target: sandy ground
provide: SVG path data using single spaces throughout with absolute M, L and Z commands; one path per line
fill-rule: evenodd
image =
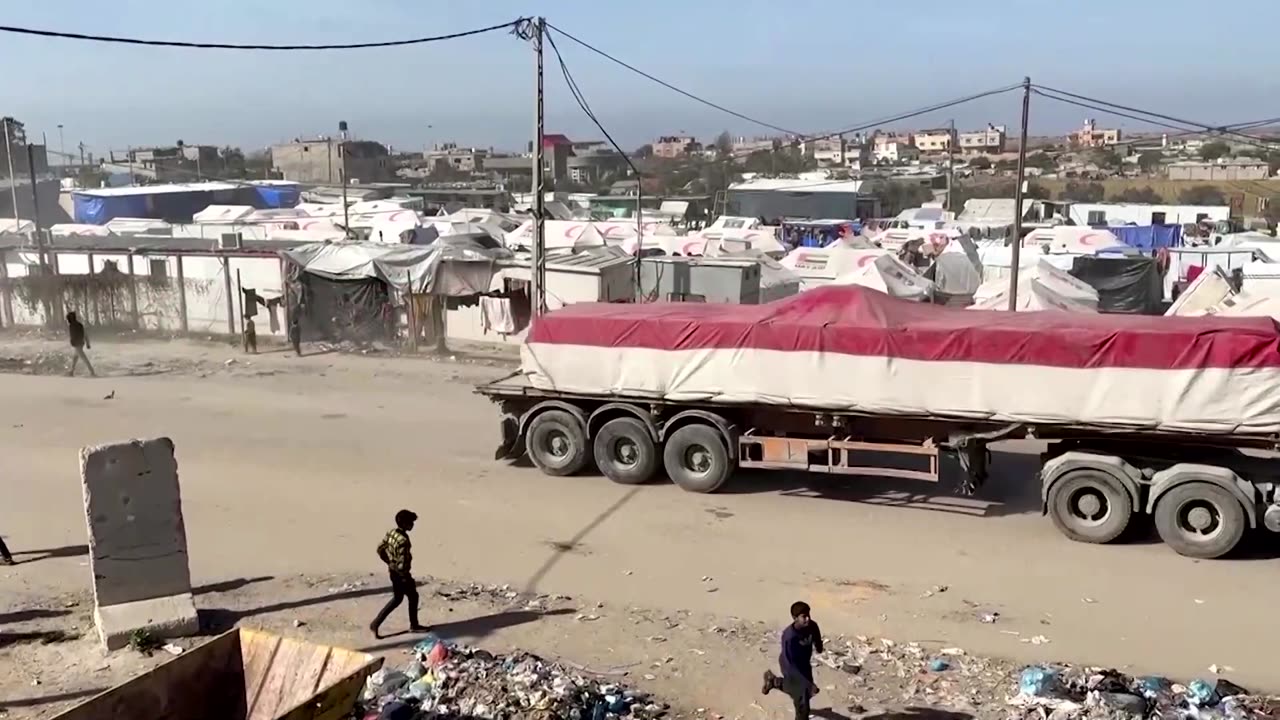
M 170 436 L 177 446 L 193 575 L 203 608 L 256 624 L 362 648 L 371 645 L 365 626 L 379 603 L 374 547 L 396 509 L 409 506 L 423 516 L 414 538 L 418 571 L 446 580 L 506 584 L 523 591 L 568 595 L 581 607 L 603 606 L 588 627 L 573 614 L 482 620 L 498 611 L 476 604 L 427 603 L 428 621 L 462 623 L 455 636 L 496 648 L 517 647 L 590 665 L 623 666 L 662 656 L 698 657 L 678 673 L 649 671 L 656 680 L 637 680 L 691 708 L 705 707 L 728 717 L 782 716 L 785 702 L 758 696 L 758 671 L 772 664 L 773 647 L 699 630 L 655 649 L 630 607 L 650 618 L 678 614 L 781 626 L 792 600 L 808 599 L 826 632 L 878 636 L 1029 662 L 1056 659 L 1182 676 L 1205 675 L 1208 665 L 1230 666 L 1232 679 L 1251 688 L 1278 689 L 1273 650 L 1280 636 L 1277 546 L 1272 538 L 1255 538 L 1241 559 L 1197 562 L 1180 557 L 1154 541 L 1096 547 L 1068 542 L 1040 514 L 1032 446 L 1006 447 L 981 498 L 958 498 L 925 483 L 744 473 L 718 495 L 696 497 L 666 484 L 627 489 L 595 476 L 556 478 L 493 460 L 497 414 L 470 386 L 505 373 L 493 356 L 459 353 L 452 362 L 329 353 L 297 358 L 287 351 L 248 357 L 219 343 L 99 339 L 93 348 L 100 379 L 23 374 L 57 367 L 63 347 L 35 336 L 0 336 L 1 533 L 25 563 L 0 570 L 0 693 L 13 717 L 42 716 L 149 663 L 126 652 L 103 657 L 84 639 L 40 644 L 40 633 L 89 631 L 88 571 L 76 452 L 81 446 L 136 437 Z M 365 593 L 328 593 L 343 578 L 363 578 Z M 986 612 L 999 612 L 997 624 L 978 622 Z M 75 673 L 59 675 L 58 666 L 75 661 Z

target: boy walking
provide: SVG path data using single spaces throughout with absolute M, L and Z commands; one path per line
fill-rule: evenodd
M 790 696 L 794 703 L 796 720 L 807 720 L 810 716 L 810 700 L 820 691 L 814 682 L 811 658 L 813 652 L 823 653 L 823 648 L 821 632 L 816 622 L 811 619 L 809 604 L 802 602 L 795 602 L 790 609 L 792 621 L 782 633 L 779 662 L 781 678 L 770 671 L 765 671 L 762 693 L 767 695 L 771 690 L 780 689 Z
M 91 345 L 83 324 L 78 320 L 75 312 L 68 312 L 66 318 L 68 325 L 68 333 L 69 343 L 73 349 L 73 354 L 71 366 L 68 375 L 74 376 L 77 363 L 82 360 L 92 376 L 96 377 L 96 373 L 85 352 L 86 349 L 90 349 Z
M 419 608 L 419 600 L 415 582 L 411 574 L 412 552 L 408 533 L 413 529 L 418 515 L 403 508 L 395 514 L 396 528 L 388 532 L 377 548 L 378 557 L 387 565 L 392 589 L 392 597 L 371 623 L 370 628 L 376 638 L 381 639 L 380 627 L 389 615 L 406 599 L 409 603 L 408 610 L 411 632 L 425 632 L 426 628 L 419 624 L 418 612 Z

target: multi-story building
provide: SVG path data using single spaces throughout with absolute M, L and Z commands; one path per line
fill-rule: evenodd
M 1080 129 L 1068 135 L 1067 140 L 1068 144 L 1078 147 L 1088 147 L 1092 148 L 1110 146 L 1121 141 L 1121 131 L 1117 129 L 1099 129 L 1096 124 L 1096 120 L 1088 118 Z
M 927 153 L 938 152 L 945 152 L 955 145 L 955 130 L 948 128 L 930 129 L 922 130 L 914 134 L 913 141 L 915 146 L 919 151 Z
M 181 142 L 177 145 L 143 148 L 132 148 L 124 152 L 110 151 L 109 161 L 120 166 L 131 167 L 136 175 L 161 182 L 189 182 L 197 180 L 207 174 L 218 175 L 223 162 L 215 145 L 189 145 Z
M 702 146 L 693 136 L 661 136 L 652 145 L 654 157 L 669 158 L 679 158 L 700 151 Z
M 732 150 L 733 154 L 740 157 L 758 152 L 773 150 L 781 141 L 775 138 L 765 137 L 747 138 L 739 135 L 732 144 Z
M 387 147 L 378 142 L 321 138 L 313 140 L 300 140 L 272 146 L 271 153 L 273 168 L 285 180 L 305 183 L 338 184 L 342 182 L 344 171 L 348 182 L 376 182 L 393 175 L 394 169 Z
M 482 171 L 484 158 L 489 154 L 489 150 L 482 148 L 472 148 L 460 147 L 454 143 L 444 143 L 435 145 L 423 154 L 426 166 L 429 172 L 440 166 L 444 166 L 454 171 L 469 173 Z
M 816 139 L 802 143 L 800 148 L 803 154 L 811 155 L 820 167 L 837 167 L 845 165 L 846 143 L 843 134 L 831 137 Z
M 884 133 L 873 136 L 871 152 L 872 157 L 877 164 L 896 164 L 902 162 L 907 162 L 919 158 L 919 151 L 911 144 L 910 137 L 906 135 L 899 135 L 895 133 Z
M 998 154 L 1005 152 L 1006 136 L 1006 128 L 1003 124 L 998 126 L 989 124 L 984 130 L 961 132 L 958 136 L 958 145 L 961 151 L 966 154 L 979 154 L 983 153 Z

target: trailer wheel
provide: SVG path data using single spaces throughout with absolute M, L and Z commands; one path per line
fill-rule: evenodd
M 572 414 L 561 410 L 549 410 L 538 415 L 531 420 L 526 435 L 527 453 L 531 461 L 547 475 L 564 476 L 579 472 L 589 460 L 588 445 L 585 429 Z
M 1216 485 L 1203 482 L 1191 482 L 1172 488 L 1158 499 L 1154 512 L 1155 523 L 1159 537 L 1180 555 L 1204 559 L 1218 558 L 1232 551 L 1242 538 L 1247 522 L 1244 511 L 1236 497 L 1226 490 Z
M 658 450 L 649 430 L 640 420 L 630 417 L 620 417 L 606 422 L 596 435 L 593 445 L 595 462 L 600 471 L 611 480 L 619 484 L 632 485 L 644 484 L 653 478 L 658 466 Z
M 1052 485 L 1048 502 L 1048 511 L 1054 523 L 1063 534 L 1074 541 L 1100 544 L 1112 542 L 1123 534 L 1132 516 L 1132 500 L 1126 491 L 1112 477 L 1098 470 L 1083 468 L 1067 472 Z
M 713 493 L 723 485 L 732 471 L 732 462 L 719 431 L 709 426 L 701 424 L 692 424 L 677 429 L 666 441 L 663 455 L 665 468 L 670 479 L 683 490 L 698 493 Z

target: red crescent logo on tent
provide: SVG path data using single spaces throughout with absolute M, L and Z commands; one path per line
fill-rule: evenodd
M 564 237 L 568 238 L 572 238 L 576 236 L 578 232 L 580 232 L 583 226 L 581 225 L 572 225 L 566 229 L 564 233 Z
M 870 254 L 866 254 L 859 258 L 857 262 L 857 267 L 860 268 L 875 261 L 875 257 Z
M 700 255 L 705 251 L 705 241 L 700 241 L 694 240 L 684 244 L 682 247 L 682 253 L 686 256 L 690 256 L 695 254 L 695 252 Z
M 647 223 L 643 223 L 642 227 L 642 231 L 651 231 L 656 228 L 657 222 L 649 222 Z
M 1097 237 L 1099 236 L 1090 232 L 1089 234 L 1085 234 L 1079 237 L 1078 241 L 1080 245 L 1089 246 L 1094 244 L 1090 238 Z
M 394 212 L 389 218 L 389 221 L 394 221 L 398 219 L 405 211 L 402 210 Z
M 301 224 L 301 229 L 306 230 L 317 224 L 318 221 L 309 221 Z
M 621 226 L 612 224 L 605 227 L 602 236 L 609 239 L 624 239 L 626 235 L 624 228 Z

